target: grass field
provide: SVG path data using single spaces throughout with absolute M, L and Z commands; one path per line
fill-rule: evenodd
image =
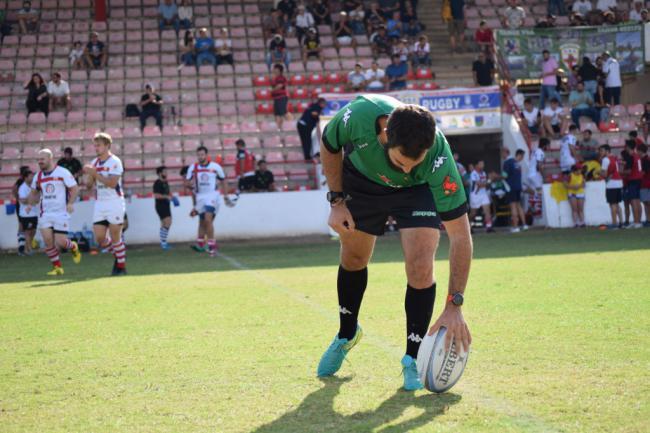
M 534 232 L 518 235 L 480 235 L 475 238 L 475 259 L 466 296 L 465 316 L 475 339 L 463 380 L 446 395 L 401 392 L 400 360 L 404 343 L 403 299 L 405 280 L 398 238 L 384 238 L 378 243 L 360 319 L 366 334 L 336 378 L 320 381 L 314 376 L 318 359 L 337 329 L 336 276 L 337 244 L 326 240 L 303 243 L 230 243 L 222 246 L 223 257 L 213 259 L 195 254 L 184 244 L 165 254 L 154 247 L 129 249 L 129 277 L 106 278 L 113 261 L 107 256 L 86 256 L 78 267 L 64 255 L 65 277 L 56 279 L 44 275 L 50 266 L 43 255 L 27 258 L 0 255 L 0 432 L 284 432 L 489 432 L 646 433 L 650 431 L 650 230 L 608 232 L 563 230 Z M 447 279 L 447 241 L 443 239 L 437 257 L 438 299 L 434 315 L 439 314 Z

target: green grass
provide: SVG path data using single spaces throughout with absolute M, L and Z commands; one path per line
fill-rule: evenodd
M 84 256 L 82 265 L 75 266 L 64 256 L 65 277 L 53 279 L 44 275 L 50 266 L 43 254 L 30 258 L 0 256 L 0 432 L 301 432 L 510 432 L 625 433 L 650 431 L 649 391 L 650 387 L 650 230 L 608 232 L 563 230 L 475 237 L 475 259 L 466 296 L 465 315 L 475 338 L 469 363 L 462 380 L 446 395 L 401 392 L 400 360 L 404 343 L 403 299 L 405 282 L 401 252 L 396 236 L 379 241 L 360 318 L 367 336 L 352 352 L 337 378 L 321 381 L 314 377 L 317 361 L 337 329 L 336 289 L 337 243 L 320 241 L 278 244 L 232 243 L 223 245 L 223 253 L 232 259 L 200 257 L 183 245 L 166 254 L 152 247 L 129 249 L 129 277 L 106 278 L 112 262 L 108 256 Z M 447 242 L 443 237 L 435 266 L 440 285 L 435 315 L 439 314 L 447 279 Z

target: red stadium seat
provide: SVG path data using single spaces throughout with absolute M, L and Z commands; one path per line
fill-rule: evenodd
M 300 74 L 297 74 L 290 77 L 289 82 L 292 86 L 301 86 L 306 84 L 307 80 L 305 76 Z
M 268 102 L 264 102 L 257 105 L 257 113 L 260 114 L 273 114 L 273 104 Z
M 253 78 L 253 85 L 256 86 L 270 86 L 270 80 L 268 76 L 264 75 L 260 75 Z
M 326 81 L 325 77 L 320 73 L 314 73 L 309 75 L 308 81 L 310 84 L 314 84 L 316 85 L 320 84 L 324 84 Z
M 306 89 L 298 87 L 299 88 L 294 88 L 294 89 L 291 95 L 291 98 L 296 99 L 307 99 L 311 98 L 311 93 Z
M 258 89 L 255 91 L 255 95 L 256 99 L 261 100 L 270 100 L 271 98 L 271 94 L 270 90 L 266 89 Z
M 336 72 L 332 72 L 327 75 L 326 80 L 328 83 L 332 84 L 336 84 L 347 81 L 346 80 L 346 76 L 342 74 L 340 74 Z

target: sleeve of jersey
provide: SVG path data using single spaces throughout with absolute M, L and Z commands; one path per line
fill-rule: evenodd
M 193 177 L 194 166 L 193 164 L 189 166 L 186 176 L 186 180 L 191 180 Z
M 437 211 L 443 221 L 453 220 L 467 213 L 468 209 L 462 179 L 459 173 L 449 146 L 443 136 L 440 139 L 444 145 L 444 150 L 441 156 L 446 158 L 442 166 L 432 171 L 429 178 L 429 185 L 433 195 Z
M 220 181 L 225 179 L 225 173 L 223 169 L 219 164 L 216 169 L 217 179 L 220 180 Z
M 69 188 L 72 187 L 77 186 L 77 183 L 72 174 L 67 170 L 65 170 L 64 178 L 64 182 L 65 186 Z
M 124 170 L 122 165 L 120 161 L 115 161 L 111 168 L 109 172 L 109 175 L 114 176 L 120 176 L 122 175 Z
M 346 127 L 341 120 L 344 110 L 340 110 L 326 126 L 322 136 L 323 143 L 325 147 L 329 152 L 334 153 L 340 152 L 344 145 L 349 139 L 349 135 Z

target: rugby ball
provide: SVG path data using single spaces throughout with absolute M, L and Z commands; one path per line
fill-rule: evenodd
M 462 375 L 468 359 L 469 351 L 460 353 L 458 349 L 460 346 L 453 342 L 449 351 L 445 351 L 445 337 L 447 329 L 442 326 L 437 332 L 432 335 L 426 335 L 422 341 L 419 349 L 416 363 L 419 377 L 421 382 L 426 389 L 432 392 L 439 393 L 445 392 L 455 385 Z

